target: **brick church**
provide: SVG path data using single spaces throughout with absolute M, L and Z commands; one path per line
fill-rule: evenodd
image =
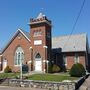
M 70 36 L 70 35 L 54 37 L 52 37 L 52 25 L 51 20 L 49 20 L 46 16 L 41 13 L 40 13 L 37 18 L 31 18 L 30 21 L 30 25 L 29 23 L 30 29 L 30 33 L 25 31 L 21 29 L 19 29 L 17 30 L 9 41 L 3 49 L 1 50 L 0 55 L 0 71 L 2 71 L 3 72 L 7 65 L 8 66 L 12 69 L 12 71 L 18 72 L 16 71 L 20 71 L 20 65 L 23 64 L 27 64 L 29 68 L 30 71 L 35 71 L 46 72 L 48 68 L 49 63 L 53 63 L 58 65 L 61 66 L 65 66 L 67 70 L 71 68 L 74 63 L 80 63 L 86 68 L 84 69 L 88 69 L 89 65 L 88 57 L 89 53 L 89 47 L 87 35 L 85 33 L 73 35 Z

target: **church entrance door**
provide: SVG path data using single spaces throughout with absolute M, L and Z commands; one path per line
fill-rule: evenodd
M 35 71 L 42 71 L 42 66 L 41 57 L 39 53 L 38 53 L 35 58 Z

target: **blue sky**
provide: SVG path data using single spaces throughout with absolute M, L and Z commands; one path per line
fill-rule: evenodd
M 23 30 L 30 31 L 28 24 L 31 17 L 36 18 L 39 13 L 42 12 L 51 20 L 52 20 L 53 27 L 52 28 L 52 35 L 54 36 L 67 35 L 71 33 L 72 28 L 74 24 L 79 11 L 82 4 L 83 0 L 0 0 L 0 47 L 1 49 L 5 45 L 15 32 L 18 28 L 22 28 Z M 87 33 L 88 34 L 89 44 L 90 42 L 90 0 L 86 0 L 84 7 L 77 24 L 74 30 L 73 34 L 83 33 Z

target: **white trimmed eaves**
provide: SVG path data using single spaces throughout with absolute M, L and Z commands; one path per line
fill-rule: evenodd
M 18 31 L 20 31 L 25 37 L 30 43 L 32 41 L 25 35 L 21 29 L 18 29 Z
M 3 48 L 1 53 L 3 53 L 10 44 L 14 39 L 19 32 L 30 42 L 31 42 L 29 38 L 25 35 L 21 29 L 18 29 L 14 34 L 10 40 L 4 48 Z

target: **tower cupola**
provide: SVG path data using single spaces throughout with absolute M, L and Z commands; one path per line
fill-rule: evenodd
M 30 25 L 41 23 L 45 23 L 51 26 L 51 21 L 47 19 L 47 18 L 44 14 L 40 13 L 39 14 L 37 17 L 38 18 L 33 19 L 32 17 L 30 20 Z

